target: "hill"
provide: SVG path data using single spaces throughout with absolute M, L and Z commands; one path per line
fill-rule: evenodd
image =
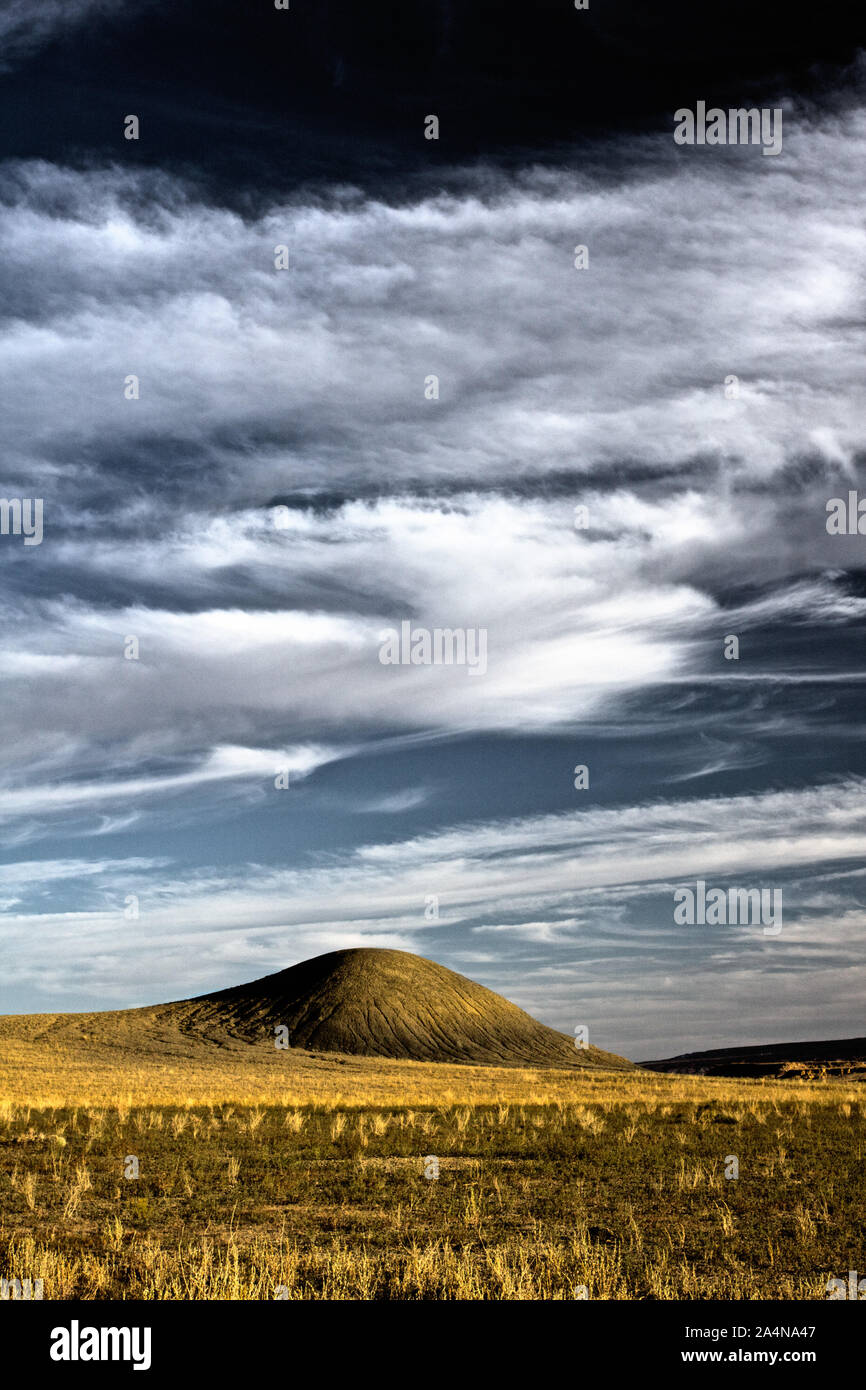
M 224 1050 L 236 1051 L 263 1044 L 274 1049 L 277 1026 L 286 1027 L 291 1050 L 467 1065 L 609 1069 L 632 1069 L 630 1061 L 594 1047 L 577 1050 L 574 1039 L 540 1023 L 496 993 L 436 963 L 407 952 L 369 948 L 331 952 L 254 981 L 206 995 L 155 1006 L 93 1014 L 30 1015 L 0 1019 L 0 1037 L 59 1045 L 75 1042 L 174 1057 Z

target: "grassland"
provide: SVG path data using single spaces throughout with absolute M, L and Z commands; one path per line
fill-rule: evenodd
M 863 1216 L 865 1090 L 843 1082 L 735 1081 L 629 1072 L 574 1072 L 455 1066 L 289 1053 L 251 1059 L 248 1052 L 134 1057 L 66 1040 L 62 1046 L 5 1039 L 0 1080 L 0 1276 L 44 1280 L 44 1298 L 245 1299 L 572 1299 L 583 1290 L 593 1299 L 824 1299 L 827 1277 L 866 1267 Z M 424 1156 L 439 1158 L 438 1178 L 424 1176 Z M 724 1177 L 729 1155 L 739 1158 L 739 1179 Z M 128 1156 L 138 1158 L 139 1177 L 123 1176 Z

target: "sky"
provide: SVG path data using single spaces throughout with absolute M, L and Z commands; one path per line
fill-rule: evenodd
M 864 1034 L 866 535 L 828 532 L 830 499 L 864 498 L 865 59 L 853 15 L 832 0 L 804 27 L 788 5 L 732 3 L 711 36 L 695 29 L 693 6 L 542 0 L 537 4 L 293 1 L 286 12 L 268 3 L 0 0 L 0 388 L 5 498 L 42 500 L 42 543 L 0 534 L 0 1012 L 132 1007 L 224 988 L 340 947 L 396 947 L 437 960 L 504 994 L 545 1022 L 639 1061 L 702 1048 Z M 675 143 L 675 111 L 701 102 L 783 111 L 783 149 Z M 383 635 L 402 624 L 486 634 L 486 666 L 382 663 Z M 781 891 L 782 926 L 676 922 L 678 889 Z

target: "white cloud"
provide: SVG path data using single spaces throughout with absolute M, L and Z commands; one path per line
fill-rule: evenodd
M 303 737 L 402 729 L 525 729 L 569 725 L 628 689 L 702 674 L 701 643 L 719 641 L 722 616 L 714 592 L 747 574 L 756 584 L 784 581 L 791 570 L 847 563 L 850 548 L 825 535 L 823 503 L 862 444 L 862 332 L 855 320 L 865 247 L 855 175 L 866 149 L 866 116 L 859 112 L 787 142 L 784 171 L 724 158 L 686 172 L 650 140 L 642 173 L 601 190 L 567 168 L 485 178 L 485 196 L 439 196 L 393 207 L 349 192 L 315 204 L 299 199 L 250 219 L 197 203 L 167 175 L 109 169 L 80 173 L 40 164 L 9 166 L 10 202 L 0 210 L 0 281 L 12 307 L 0 347 L 10 468 L 46 494 L 46 541 L 25 560 L 42 585 L 67 595 L 73 573 L 88 597 L 27 603 L 10 594 L 0 660 L 24 760 L 45 728 L 74 751 L 76 776 L 97 739 L 165 755 L 190 751 L 190 726 L 201 719 L 198 746 L 272 740 L 287 720 Z M 381 628 L 406 615 L 429 625 L 488 627 L 491 669 L 474 683 L 449 670 L 381 670 L 372 655 Z M 853 619 L 864 605 L 811 580 L 733 610 L 741 620 Z M 278 531 L 263 504 L 296 485 L 370 489 L 386 479 L 406 494 L 318 513 L 295 511 Z M 580 481 L 562 500 L 526 500 L 510 486 L 568 470 Z M 174 442 L 158 488 L 140 486 L 132 457 L 153 458 L 166 434 Z M 133 576 L 155 596 L 124 607 L 92 598 Z M 141 637 L 142 663 L 122 671 L 116 656 L 125 632 Z M 790 492 L 781 471 L 818 449 L 811 476 Z M 589 272 L 573 271 L 570 250 L 578 233 L 593 248 Z M 290 241 L 294 269 L 273 271 L 273 246 Z M 434 369 L 442 378 L 441 400 L 424 401 L 423 378 Z M 729 370 L 741 377 L 741 398 L 726 401 L 721 384 Z M 141 401 L 122 399 L 126 372 L 141 376 Z M 591 529 L 574 531 L 572 508 L 587 504 Z M 737 679 L 764 678 L 752 662 Z M 471 477 L 482 491 L 452 491 Z M 622 481 L 633 466 L 645 481 Z
M 28 294 L 31 319 L 8 328 L 0 352 L 6 385 L 3 404 L 10 440 L 32 455 L 34 414 L 42 423 L 38 437 L 106 438 L 125 446 L 155 430 L 194 443 L 250 428 L 298 442 L 227 456 L 211 485 L 237 499 L 291 477 L 302 463 L 304 482 L 463 477 L 513 479 L 569 468 L 586 474 L 626 459 L 659 470 L 702 454 L 747 485 L 770 477 L 798 455 L 817 450 L 831 471 L 848 468 L 861 439 L 856 383 L 863 342 L 850 310 L 861 300 L 865 242 L 856 191 L 866 138 L 863 112 L 787 143 L 784 169 L 722 158 L 686 173 L 664 142 L 646 139 L 642 171 L 601 192 L 569 169 L 528 172 L 510 180 L 485 172 L 485 196 L 440 196 L 396 207 L 353 195 L 314 205 L 297 200 L 246 221 L 227 211 L 197 205 L 164 176 L 100 170 L 84 176 L 38 164 L 17 168 L 21 199 L 0 218 L 0 246 L 12 300 Z M 589 271 L 572 269 L 572 248 L 578 233 L 592 249 Z M 124 401 L 121 382 L 128 371 L 142 376 L 141 401 Z M 273 270 L 274 245 L 291 244 L 293 270 Z M 425 402 L 422 383 L 429 372 L 440 376 L 441 399 Z M 722 381 L 733 372 L 742 382 L 739 400 L 725 400 Z
M 211 784 L 228 784 L 243 780 L 259 784 L 272 783 L 278 773 L 287 773 L 291 781 L 302 779 L 337 755 L 326 749 L 304 746 L 287 749 L 254 749 L 219 745 L 195 766 L 175 775 L 155 775 L 73 782 L 69 781 L 4 788 L 0 808 L 0 822 L 26 816 L 65 815 L 80 809 L 97 810 L 101 807 L 160 798 L 203 788 Z M 120 816 L 111 829 L 124 829 L 130 819 Z M 106 834 L 110 826 L 103 822 L 98 829 Z

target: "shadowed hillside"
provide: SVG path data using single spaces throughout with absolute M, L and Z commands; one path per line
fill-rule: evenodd
M 143 1008 L 92 1014 L 32 1015 L 0 1019 L 0 1037 L 60 1046 L 74 1043 L 169 1057 L 247 1051 L 250 1045 L 266 1045 L 273 1056 L 276 1026 L 287 1027 L 289 1047 L 309 1054 L 332 1053 L 413 1061 L 495 1066 L 632 1069 L 630 1061 L 594 1047 L 578 1050 L 572 1038 L 542 1024 L 496 993 L 438 964 L 406 952 L 382 949 L 355 949 L 329 953 L 252 982 L 196 998 Z

